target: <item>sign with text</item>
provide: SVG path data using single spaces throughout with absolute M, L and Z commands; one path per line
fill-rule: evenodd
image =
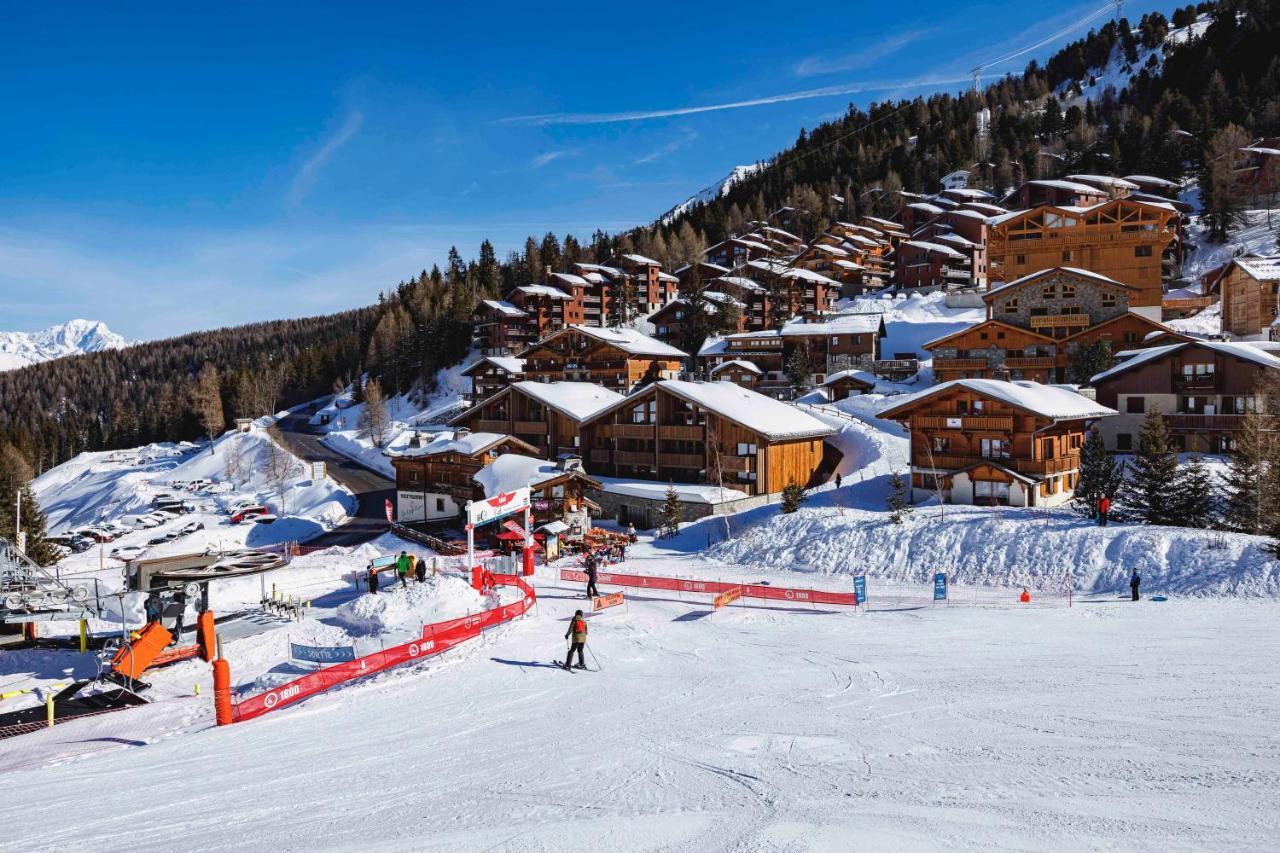
M 512 520 L 508 520 L 503 523 L 503 528 L 522 537 L 523 539 L 528 540 L 529 538 L 529 533 L 519 524 Z
M 867 601 L 866 584 L 866 575 L 860 575 L 854 577 L 854 592 L 856 604 L 865 605 Z
M 735 601 L 739 600 L 742 596 L 743 592 L 741 586 L 736 586 L 730 588 L 716 596 L 713 601 L 714 607 L 717 610 Z
M 333 663 L 351 661 L 355 660 L 356 656 L 354 646 L 309 646 L 290 643 L 290 652 L 292 659 L 317 663 Z
M 527 486 L 509 492 L 505 492 L 485 500 L 472 502 L 467 505 L 468 522 L 475 527 L 518 512 L 522 512 L 530 507 L 531 491 Z
M 401 490 L 397 492 L 398 514 L 401 522 L 426 521 L 426 497 L 424 493 Z
M 947 600 L 947 576 L 945 572 L 939 572 L 934 574 L 934 593 L 933 597 L 934 601 Z
M 624 593 L 620 591 L 618 592 L 601 596 L 596 596 L 593 600 L 592 611 L 597 612 L 612 607 L 618 606 L 624 603 L 625 599 Z
M 312 480 L 323 480 L 326 476 L 326 463 L 323 461 L 312 461 L 310 464 Z

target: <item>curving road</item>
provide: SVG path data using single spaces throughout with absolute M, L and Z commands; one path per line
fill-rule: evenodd
M 354 493 L 359 500 L 357 515 L 339 527 L 305 543 L 316 546 L 353 546 L 372 540 L 386 532 L 388 528 L 385 511 L 385 501 L 395 501 L 395 486 L 394 481 L 341 455 L 322 444 L 320 436 L 307 424 L 311 412 L 299 412 L 282 419 L 271 429 L 276 439 L 299 458 L 308 461 L 322 461 L 326 463 L 328 475 Z

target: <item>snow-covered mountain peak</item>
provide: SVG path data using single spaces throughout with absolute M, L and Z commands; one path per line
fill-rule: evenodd
M 669 224 L 681 215 L 697 205 L 712 201 L 728 193 L 733 186 L 762 169 L 766 165 L 761 162 L 749 165 L 738 165 L 729 174 L 719 181 L 705 188 L 674 207 L 661 217 L 661 223 Z
M 11 370 L 66 356 L 127 347 L 131 344 L 126 339 L 110 330 L 104 322 L 84 319 L 75 319 L 33 333 L 15 332 L 0 332 L 0 370 Z

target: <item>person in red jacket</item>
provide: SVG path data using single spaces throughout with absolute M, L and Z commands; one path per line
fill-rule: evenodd
M 1100 496 L 1097 502 L 1098 518 L 1099 526 L 1104 527 L 1107 525 L 1108 517 L 1111 506 L 1111 499 L 1105 494 Z
M 578 657 L 578 663 L 575 668 L 586 669 L 584 658 L 584 649 L 587 639 L 587 625 L 582 609 L 578 609 L 571 621 L 569 628 L 565 636 L 566 639 L 573 638 L 564 664 L 564 669 L 569 669 L 575 650 Z

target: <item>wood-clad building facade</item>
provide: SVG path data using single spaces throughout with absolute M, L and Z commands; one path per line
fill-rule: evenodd
M 619 393 L 627 393 L 642 382 L 678 377 L 686 354 L 672 346 L 628 328 L 598 328 L 573 326 L 552 334 L 520 353 L 520 358 L 524 360 L 524 378 L 536 382 L 591 382 Z
M 1029 382 L 971 379 L 952 381 L 889 403 L 878 415 L 900 423 L 909 430 L 912 497 L 920 501 L 936 494 L 951 503 L 1021 506 L 1058 506 L 1070 500 L 1079 476 L 1080 452 L 1090 423 L 1116 413 L 1068 389 Z
M 397 519 L 402 522 L 429 522 L 457 519 L 467 502 L 477 497 L 474 476 L 485 466 L 503 454 L 537 453 L 536 448 L 512 436 L 498 433 L 473 433 L 468 430 L 459 430 L 455 434 L 434 441 L 423 447 L 413 447 L 391 459 L 396 474 L 397 504 Z
M 588 471 L 599 475 L 674 482 L 723 484 L 752 494 L 775 493 L 792 481 L 804 486 L 814 485 L 824 458 L 824 438 L 835 430 L 794 407 L 727 382 L 695 382 L 665 380 L 646 387 L 585 420 L 581 427 L 583 455 Z
M 1222 331 L 1242 338 L 1280 340 L 1280 328 L 1276 325 L 1280 310 L 1280 255 L 1267 256 L 1246 256 L 1233 259 L 1217 281 L 1222 305 Z
M 536 382 L 522 381 L 512 385 L 493 396 L 476 404 L 450 421 L 450 426 L 467 428 L 475 432 L 496 433 L 515 436 L 537 450 L 537 454 L 545 458 L 553 458 L 562 454 L 579 454 L 579 426 L 586 417 L 605 407 L 623 399 L 622 395 L 590 382 Z

